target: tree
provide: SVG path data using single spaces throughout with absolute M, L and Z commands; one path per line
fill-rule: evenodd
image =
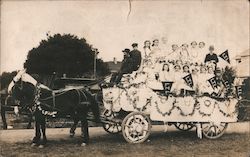
M 67 74 L 68 77 L 78 77 L 83 75 L 86 73 L 93 73 L 94 61 L 95 53 L 90 45 L 86 41 L 84 38 L 79 39 L 79 38 L 73 35 L 67 34 L 62 35 L 58 34 L 53 35 L 55 36 L 48 36 L 47 40 L 42 40 L 39 45 L 39 46 L 29 51 L 26 62 L 24 63 L 24 67 L 26 68 L 28 73 L 32 74 L 33 73 L 44 75 L 52 75 L 55 71 L 57 75 L 62 76 L 62 74 Z M 97 74 L 102 75 L 107 75 L 109 72 L 108 66 L 100 59 L 97 59 Z
M 1 89 L 3 89 L 7 88 L 10 83 L 12 80 L 15 75 L 16 77 L 17 71 L 12 71 L 14 72 L 9 73 L 11 72 L 3 72 L 1 76 L 0 75 L 0 79 L 1 83 L 0 82 L 1 86 Z

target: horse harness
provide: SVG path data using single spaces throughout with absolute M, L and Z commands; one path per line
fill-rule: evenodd
M 43 115 L 55 117 L 58 111 L 59 113 L 60 111 L 60 109 L 56 108 L 56 97 L 65 93 L 71 90 L 75 90 L 77 92 L 78 98 L 78 104 L 81 105 L 87 105 L 87 107 L 92 104 L 88 101 L 83 101 L 82 102 L 81 95 L 83 96 L 85 100 L 88 100 L 88 98 L 85 92 L 89 92 L 88 91 L 82 88 L 76 89 L 78 88 L 74 88 L 65 90 L 53 90 L 52 92 L 52 96 L 46 98 L 41 100 L 48 100 L 52 98 L 53 102 L 53 106 L 51 106 L 43 102 L 40 102 L 39 99 L 41 95 L 41 88 L 38 83 L 36 86 L 36 90 L 34 100 L 34 104 L 33 108 L 30 109 L 33 114 L 36 110 L 39 110 Z M 42 106 L 46 106 L 46 107 L 51 109 L 53 111 L 47 111 L 42 108 Z M 83 89 L 85 91 L 83 91 L 79 89 Z

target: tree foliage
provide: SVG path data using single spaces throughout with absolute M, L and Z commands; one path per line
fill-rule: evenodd
M 17 71 L 12 71 L 14 72 L 3 72 L 1 76 L 0 77 L 1 85 L 1 89 L 3 89 L 7 88 L 10 83 L 12 80 L 15 75 L 16 77 Z
M 60 34 L 56 34 L 53 36 L 48 36 L 47 40 L 42 40 L 39 45 L 39 46 L 29 51 L 26 62 L 24 63 L 24 67 L 26 68 L 28 73 L 46 74 L 48 75 L 53 74 L 55 71 L 57 75 L 62 76 L 62 74 L 67 74 L 67 76 L 72 77 L 82 76 L 86 73 L 93 73 L 94 61 L 95 53 L 92 48 L 87 42 L 84 38 L 79 39 L 79 38 L 73 35 L 67 34 L 62 35 Z M 101 59 L 97 59 L 97 73 L 100 75 L 106 75 L 109 71 L 108 66 Z

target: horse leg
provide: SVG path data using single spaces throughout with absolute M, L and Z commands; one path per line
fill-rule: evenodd
M 94 97 L 89 93 L 86 93 L 86 95 L 87 95 L 89 100 L 91 104 L 90 108 L 94 116 L 96 122 L 100 122 L 101 121 L 100 118 L 100 113 L 98 104 Z
M 29 122 L 27 126 L 27 129 L 30 129 L 31 128 L 32 118 L 32 114 L 27 116 L 29 116 Z
M 3 125 L 3 129 L 6 130 L 7 130 L 7 123 L 6 119 L 5 110 L 4 106 L 1 106 L 1 114 Z
M 74 123 L 70 130 L 70 137 L 74 137 L 76 128 L 79 121 L 79 119 L 75 117 L 73 118 L 74 122 Z
M 35 120 L 35 136 L 32 141 L 32 146 L 34 146 L 38 144 L 40 140 L 41 136 L 40 128 L 40 124 L 38 120 L 36 118 Z
M 41 123 L 40 124 L 43 137 L 40 144 L 39 148 L 43 148 L 46 143 L 47 143 L 46 132 L 46 120 L 44 115 L 41 120 Z
M 82 133 L 81 138 L 82 136 L 82 142 L 81 146 L 86 146 L 87 143 L 88 145 L 89 139 L 89 135 L 88 126 L 88 122 L 86 116 L 88 115 L 85 115 L 84 118 L 81 119 L 81 131 Z
M 34 137 L 32 142 L 32 146 L 34 146 L 38 144 L 39 144 L 41 136 L 41 128 L 42 118 L 44 117 L 44 119 L 46 118 L 42 115 L 42 112 L 38 110 L 36 110 L 34 114 L 35 118 L 35 137 Z

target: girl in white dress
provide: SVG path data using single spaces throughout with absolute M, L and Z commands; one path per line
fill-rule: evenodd
M 197 43 L 198 42 L 194 41 L 191 43 L 190 54 L 190 61 L 193 62 L 197 62 L 198 58 L 198 52 Z
M 190 55 L 188 49 L 188 45 L 186 44 L 184 44 L 181 46 L 180 55 L 179 59 L 183 61 L 184 62 L 189 60 L 190 59 Z
M 147 59 L 149 55 L 151 52 L 151 42 L 148 40 L 147 39 L 144 43 L 144 48 L 143 46 L 144 52 L 142 55 L 142 59 Z
M 178 95 L 180 94 L 182 86 L 181 85 L 182 77 L 181 66 L 178 64 L 177 63 L 174 67 L 173 82 L 172 88 L 175 94 L 176 93 Z
M 161 50 L 159 46 L 159 41 L 160 40 L 156 39 L 154 41 L 153 39 L 152 49 L 151 53 L 149 55 L 152 59 L 155 64 L 161 56 L 162 58 L 161 51 Z

